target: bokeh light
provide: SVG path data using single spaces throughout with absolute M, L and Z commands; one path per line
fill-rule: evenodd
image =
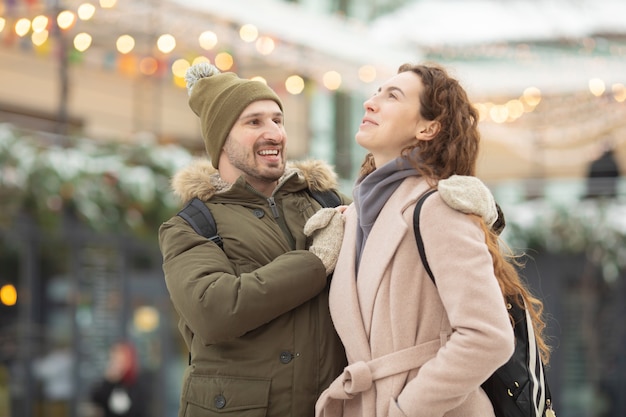
M 70 11 L 65 10 L 65 11 L 60 12 L 57 17 L 57 24 L 59 28 L 64 29 L 68 29 L 73 26 L 76 20 L 76 17 L 74 13 Z
M 285 87 L 287 91 L 291 94 L 295 95 L 299 94 L 304 90 L 305 84 L 304 79 L 297 75 L 289 76 L 285 82 Z
M 78 7 L 77 12 L 78 18 L 84 21 L 90 20 L 94 15 L 95 13 L 96 7 L 89 3 L 83 3 Z
M 257 39 L 258 35 L 258 30 L 255 25 L 249 24 L 244 24 L 240 29 L 239 33 L 242 40 L 246 42 L 253 42 Z
M 214 48 L 217 44 L 218 42 L 218 38 L 216 34 L 214 32 L 210 31 L 206 31 L 202 33 L 201 33 L 199 37 L 199 44 L 202 48 L 206 50 L 210 50 Z
M 92 41 L 92 37 L 88 34 L 83 32 L 82 33 L 78 33 L 75 37 L 73 42 L 75 49 L 81 52 L 83 52 L 88 49 L 91 45 Z
M 158 62 L 155 58 L 151 57 L 145 57 L 140 61 L 139 66 L 139 70 L 142 74 L 147 75 L 154 75 L 158 70 Z
M 171 69 L 174 76 L 179 77 L 184 77 L 187 70 L 190 66 L 190 62 L 183 58 L 175 60 L 172 64 Z
M 175 49 L 176 45 L 176 41 L 174 37 L 170 34 L 163 34 L 158 38 L 157 43 L 157 48 L 163 53 L 167 54 L 171 52 Z
M 605 84 L 603 80 L 596 78 L 594 78 L 589 80 L 588 86 L 590 91 L 594 96 L 599 97 L 605 92 L 606 88 Z
M 226 52 L 221 52 L 216 55 L 215 60 L 215 66 L 222 71 L 226 71 L 230 69 L 231 69 L 234 64 L 234 60 L 232 56 L 228 53 Z
M 112 8 L 116 6 L 117 0 L 100 0 L 99 3 L 101 7 L 105 9 L 108 8 Z
M 527 104 L 532 108 L 536 107 L 540 103 L 541 99 L 541 92 L 538 88 L 534 87 L 529 87 L 524 90 L 522 97 L 523 102 Z
M 31 40 L 35 46 L 41 46 L 47 41 L 49 37 L 49 32 L 46 30 L 45 30 L 37 32 L 33 32 L 31 36 Z
M 327 71 L 323 76 L 322 82 L 325 87 L 330 90 L 338 90 L 341 85 L 342 81 L 342 77 L 338 72 L 334 71 Z
M 359 78 L 362 82 L 369 83 L 373 82 L 376 78 L 377 74 L 377 72 L 374 66 L 367 64 L 369 65 L 364 65 L 359 68 L 358 73 Z
M 4 305 L 9 306 L 14 306 L 17 302 L 17 291 L 14 285 L 10 284 L 4 284 L 0 289 L 0 302 Z
M 268 55 L 272 53 L 274 51 L 275 47 L 275 43 L 273 39 L 269 37 L 265 36 L 258 38 L 256 44 L 256 48 L 259 53 L 263 55 Z
M 34 32 L 41 32 L 45 30 L 46 30 L 49 21 L 48 17 L 43 15 L 39 15 L 39 16 L 34 17 L 31 25 Z
M 25 18 L 20 18 L 15 24 L 15 32 L 18 36 L 22 37 L 26 35 L 30 30 L 31 26 L 31 22 L 30 20 Z
M 119 52 L 123 54 L 126 54 L 130 52 L 134 49 L 135 45 L 135 41 L 133 37 L 129 35 L 122 35 L 117 39 L 116 43 L 116 47 Z

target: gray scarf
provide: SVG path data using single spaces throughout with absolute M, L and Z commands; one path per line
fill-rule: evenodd
M 353 192 L 353 197 L 358 217 L 358 223 L 356 243 L 357 254 L 356 259 L 356 264 L 357 270 L 360 263 L 361 255 L 368 236 L 377 218 L 385 203 L 406 177 L 419 175 L 419 173 L 412 167 L 406 159 L 402 157 L 398 157 L 377 169 L 365 177 L 360 178 L 356 183 Z

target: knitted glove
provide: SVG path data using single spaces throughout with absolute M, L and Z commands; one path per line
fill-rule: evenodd
M 334 271 L 342 241 L 344 232 L 344 217 L 336 208 L 322 208 L 311 217 L 304 226 L 304 231 L 305 235 L 313 239 L 308 250 L 319 257 L 325 266 L 327 275 L 329 275 Z
M 482 217 L 486 224 L 492 227 L 498 218 L 498 210 L 493 195 L 483 182 L 475 177 L 469 176 L 454 175 L 446 179 L 440 180 L 438 184 L 438 189 L 442 199 L 452 208 L 467 214 L 474 214 Z

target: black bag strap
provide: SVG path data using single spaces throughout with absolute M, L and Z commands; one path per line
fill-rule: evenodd
M 217 225 L 211 212 L 204 202 L 197 198 L 193 198 L 179 211 L 177 215 L 184 219 L 197 233 L 214 242 L 223 250 L 223 241 L 217 232 Z M 307 192 L 323 207 L 335 207 L 341 204 L 341 200 L 339 196 L 334 190 L 320 191 L 313 191 L 307 188 Z
M 334 190 L 318 191 L 313 191 L 307 188 L 307 191 L 311 197 L 315 199 L 321 206 L 326 208 L 339 206 L 341 204 L 341 200 L 338 194 Z
M 223 242 L 221 238 L 217 233 L 217 226 L 212 214 L 204 202 L 197 198 L 192 198 L 178 214 L 179 216 L 186 220 L 189 224 L 197 233 L 214 242 L 221 248 L 223 249 Z
M 431 189 L 422 195 L 417 202 L 414 212 L 413 218 L 414 232 L 420 257 L 422 262 L 425 269 L 432 281 L 436 287 L 436 284 L 434 275 L 431 270 L 426 257 L 424 245 L 423 240 L 421 236 L 419 222 L 419 218 L 421 209 L 423 204 L 427 197 L 437 191 L 436 189 Z

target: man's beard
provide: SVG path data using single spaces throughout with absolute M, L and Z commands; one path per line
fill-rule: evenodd
M 224 151 L 230 162 L 234 167 L 243 172 L 246 176 L 262 182 L 272 183 L 278 180 L 284 174 L 285 166 L 283 159 L 277 166 L 269 168 L 269 172 L 263 172 L 268 170 L 261 169 L 257 166 L 256 161 L 257 152 L 256 148 L 251 152 L 252 157 L 248 158 L 249 155 L 242 148 L 226 143 L 224 147 Z M 248 162 L 251 158 L 252 163 Z

